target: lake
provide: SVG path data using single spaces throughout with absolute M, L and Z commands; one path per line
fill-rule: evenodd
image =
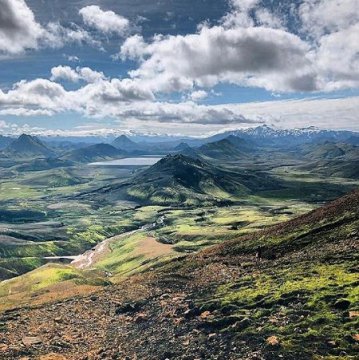
M 162 157 L 163 156 L 143 156 L 139 157 L 133 157 L 118 159 L 117 160 L 103 161 L 91 163 L 88 165 L 93 166 L 150 166 L 158 162 Z

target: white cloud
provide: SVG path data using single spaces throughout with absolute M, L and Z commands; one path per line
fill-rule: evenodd
M 77 56 L 73 55 L 64 55 L 68 61 L 73 62 L 80 62 L 80 60 Z
M 204 99 L 208 96 L 208 92 L 203 90 L 195 90 L 197 91 L 193 91 L 189 96 L 191 100 L 197 102 L 195 101 L 200 101 Z
M 211 27 L 207 24 L 202 24 L 197 33 L 185 35 L 171 36 L 156 35 L 150 42 L 146 43 L 141 35 L 136 35 L 127 39 L 121 47 L 119 58 L 124 59 L 138 60 L 139 67 L 129 73 L 131 77 L 142 80 L 156 92 L 192 91 L 196 86 L 203 87 L 211 87 L 219 83 L 230 83 L 242 86 L 259 87 L 276 92 L 296 92 L 329 91 L 359 87 L 359 59 L 357 55 L 359 51 L 359 0 L 305 0 L 297 12 L 298 21 L 302 22 L 302 38 L 288 31 L 285 27 L 286 20 L 285 16 L 281 18 L 262 6 L 259 0 L 232 0 L 232 11 L 222 18 L 221 25 Z
M 279 126 L 288 128 L 301 127 L 305 127 L 314 125 L 321 128 L 340 129 L 349 129 L 359 131 L 359 125 L 357 109 L 359 108 L 359 96 L 354 97 L 331 99 L 312 99 L 290 100 L 282 100 L 266 102 L 258 102 L 232 105 L 245 116 L 251 119 L 264 120 L 269 123 L 275 123 Z
M 38 79 L 30 81 L 21 81 L 15 84 L 12 89 L 7 92 L 0 91 L 0 106 L 3 115 L 7 114 L 10 115 L 14 114 L 15 109 L 21 109 L 21 114 L 24 116 L 27 109 L 29 115 L 35 115 L 34 111 L 57 113 L 68 111 L 72 111 L 91 116 L 99 117 L 104 116 L 117 116 L 117 108 L 127 103 L 134 103 L 146 100 L 154 100 L 153 92 L 137 81 L 129 79 L 108 79 L 102 78 L 103 74 L 95 72 L 87 68 L 78 68 L 76 71 L 68 67 L 58 67 L 53 69 L 53 77 L 59 77 L 73 80 L 80 79 L 87 80 L 88 84 L 76 90 L 67 91 L 63 86 L 53 81 L 45 79 Z
M 11 54 L 17 54 L 22 52 L 27 49 L 36 49 L 38 46 L 38 42 L 44 33 L 44 29 L 36 21 L 33 13 L 24 0 L 0 0 L 0 53 Z
M 146 49 L 147 45 L 141 35 L 136 34 L 126 39 L 124 43 L 122 44 L 121 49 L 119 56 L 122 60 L 131 59 L 131 60 L 142 59 L 146 52 Z
M 53 81 L 59 79 L 64 79 L 69 81 L 76 82 L 80 80 L 80 77 L 77 71 L 68 66 L 63 66 L 59 65 L 61 66 L 53 67 L 51 70 L 51 80 Z
M 0 111 L 0 115 L 7 115 L 23 117 L 40 116 L 52 116 L 56 113 L 55 112 L 50 110 L 44 109 L 39 109 L 23 108 L 19 107 L 17 108 L 13 108 L 1 109 Z
M 313 49 L 310 55 L 315 66 L 320 80 L 320 89 L 327 91 L 338 90 L 348 88 L 354 88 L 359 86 L 359 59 L 358 55 L 359 51 L 359 0 L 317 0 L 313 1 L 305 0 L 299 8 L 299 16 L 302 22 L 302 32 L 313 39 Z
M 320 38 L 319 47 L 315 55 L 315 60 L 318 71 L 321 75 L 323 83 L 322 87 L 326 90 L 330 91 L 345 88 L 354 88 L 359 86 L 359 29 L 359 23 L 344 30 L 325 35 Z
M 95 71 L 87 67 L 76 67 L 76 69 L 72 69 L 72 68 L 68 66 L 64 66 L 60 65 L 51 69 L 51 75 L 52 73 L 51 80 L 54 81 L 60 79 L 69 80 L 67 81 L 76 82 L 82 80 L 88 83 L 92 83 L 101 80 L 105 79 L 105 75 L 101 72 Z
M 131 42 L 126 42 L 121 49 L 121 57 L 139 57 L 140 65 L 138 69 L 130 73 L 132 77 L 145 80 L 153 85 L 155 91 L 179 91 L 191 89 L 194 85 L 210 87 L 220 82 L 227 82 L 242 85 L 258 86 L 275 91 L 310 91 L 316 89 L 316 79 L 308 56 L 309 46 L 298 37 L 282 30 L 258 27 L 226 29 L 220 26 L 210 27 L 203 27 L 198 33 L 182 36 L 158 36 L 150 43 L 146 45 L 141 38 L 131 38 Z
M 299 16 L 303 25 L 303 31 L 307 34 L 315 38 L 319 38 L 323 35 L 342 30 L 358 23 L 359 19 L 359 0 L 304 0 L 299 9 Z
M 241 27 L 252 27 L 256 25 L 274 28 L 284 28 L 283 20 L 265 8 L 260 6 L 260 0 L 231 0 L 230 3 L 232 7 L 232 10 L 224 16 L 221 21 L 223 26 L 226 28 Z
M 47 24 L 45 30 L 41 39 L 41 45 L 45 47 L 57 48 L 61 48 L 67 44 L 87 44 L 102 49 L 100 41 L 93 38 L 87 31 L 76 25 L 72 23 L 72 28 L 63 26 L 57 22 L 52 22 Z
M 232 10 L 223 17 L 217 25 L 202 24 L 195 33 L 184 35 L 157 35 L 147 41 L 139 34 L 129 37 L 124 42 L 116 59 L 124 60 L 129 59 L 138 61 L 138 67 L 131 71 L 127 79 L 106 78 L 102 72 L 85 67 L 58 66 L 51 69 L 51 78 L 17 82 L 9 91 L 0 91 L 0 115 L 27 116 L 51 115 L 69 111 L 97 119 L 108 118 L 115 119 L 125 126 L 151 127 L 176 130 L 185 124 L 186 131 L 203 131 L 228 126 L 245 126 L 267 120 L 291 127 L 312 125 L 354 128 L 358 122 L 357 118 L 358 98 L 281 101 L 263 103 L 208 105 L 198 103 L 210 93 L 213 86 L 224 83 L 263 88 L 277 93 L 295 91 L 330 91 L 359 87 L 359 0 L 304 0 L 296 14 L 301 26 L 299 35 L 288 32 L 286 18 L 273 13 L 258 0 L 231 0 Z M 111 11 L 105 11 L 97 6 L 88 6 L 79 10 L 86 26 L 98 30 L 90 32 L 75 24 L 65 27 L 57 22 L 42 25 L 37 22 L 31 10 L 23 0 L 0 0 L 0 57 L 43 47 L 59 48 L 67 44 L 86 44 L 101 48 L 100 34 L 126 36 L 131 32 L 132 25 L 129 20 Z M 177 103 L 157 101 L 156 94 L 181 92 L 183 102 Z M 79 84 L 76 90 L 67 90 L 58 80 L 66 80 Z M 74 56 L 70 61 L 79 59 Z
M 42 25 L 36 21 L 33 11 L 29 7 L 24 0 L 0 0 L 0 54 L 3 58 L 6 55 L 13 55 L 20 54 L 28 50 L 36 50 L 42 47 L 60 48 L 69 43 L 75 43 L 80 44 L 85 43 L 94 46 L 101 47 L 100 42 L 96 40 L 85 30 L 74 24 L 69 27 L 65 27 L 57 22 L 52 22 Z
M 85 24 L 90 27 L 94 28 L 103 33 L 108 34 L 115 33 L 121 36 L 126 35 L 130 28 L 130 21 L 124 17 L 115 13 L 112 11 L 103 11 L 100 7 L 95 5 L 91 5 L 80 9 L 79 13 L 82 17 Z

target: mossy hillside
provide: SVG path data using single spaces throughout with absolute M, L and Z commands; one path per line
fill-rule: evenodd
M 47 264 L 23 275 L 4 281 L 0 282 L 0 311 L 26 305 L 50 302 L 64 298 L 69 298 L 78 295 L 91 293 L 109 284 L 103 273 L 96 271 L 80 271 L 69 265 L 51 264 Z
M 156 253 L 156 252 L 151 253 L 151 247 L 154 246 L 155 239 L 153 239 L 153 245 L 147 243 L 148 235 L 144 232 L 139 232 L 132 235 L 113 241 L 110 245 L 110 252 L 104 255 L 103 259 L 99 260 L 95 265 L 96 268 L 111 273 L 115 282 L 124 276 L 128 276 L 136 273 L 141 272 L 154 266 L 158 266 L 161 262 L 166 261 L 171 258 L 177 256 L 174 252 L 170 251 Z
M 263 208 L 256 206 L 207 207 L 199 209 L 177 210 L 168 210 L 163 212 L 164 220 L 164 225 L 155 230 L 156 237 L 162 242 L 175 244 L 175 250 L 182 252 L 191 252 L 200 250 L 202 248 L 228 240 L 235 239 L 240 235 L 249 233 L 261 229 L 265 226 L 275 224 L 289 219 L 296 215 L 301 214 L 307 209 L 311 207 L 295 203 L 288 207 L 282 206 Z M 278 209 L 281 211 L 271 211 L 274 210 Z
M 242 341 L 254 348 L 261 347 L 268 358 L 298 359 L 307 359 L 343 356 L 349 359 L 354 357 L 358 350 L 357 331 L 359 323 L 358 315 L 359 303 L 359 274 L 357 244 L 359 223 L 358 212 L 358 192 L 354 192 L 314 211 L 284 223 L 268 228 L 261 232 L 243 236 L 234 241 L 228 242 L 207 250 L 199 256 L 207 263 L 228 263 L 229 268 L 237 266 L 240 271 L 231 280 L 209 285 L 207 291 L 196 299 L 201 311 L 209 310 L 212 316 L 206 323 L 209 332 L 216 331 L 233 334 L 238 341 Z M 263 261 L 256 264 L 255 254 L 258 245 L 262 246 Z M 198 267 L 198 260 L 188 263 L 194 268 Z M 268 338 L 275 342 L 270 345 Z
M 355 214 L 348 211 L 336 218 L 323 219 L 312 224 L 303 224 L 296 227 L 290 231 L 284 232 L 281 229 L 282 225 L 277 226 L 275 225 L 271 228 L 257 233 L 257 237 L 252 237 L 249 233 L 246 237 L 245 233 L 240 239 L 243 241 L 235 241 L 231 249 L 232 254 L 249 253 L 254 253 L 259 245 L 263 247 L 264 256 L 268 258 L 273 258 L 287 252 L 307 247 L 307 252 L 325 244 L 329 244 L 336 241 L 338 237 L 342 238 L 349 237 L 352 233 L 356 233 L 359 226 L 359 220 Z M 335 233 L 331 230 L 335 227 Z
M 0 259 L 0 279 L 8 279 L 30 271 L 43 265 L 46 263 L 46 260 L 42 258 L 32 257 L 26 257 L 22 258 L 8 258 Z
M 77 284 L 89 284 L 98 286 L 106 284 L 102 277 L 96 275 L 90 272 L 86 272 L 76 269 L 69 265 L 49 264 L 43 266 L 20 277 L 4 281 L 0 283 L 0 298 L 10 294 L 21 293 L 32 294 L 37 291 L 47 288 L 50 286 L 66 281 L 71 281 Z
M 302 349 L 304 358 L 311 354 L 323 354 L 340 355 L 342 351 L 349 355 L 353 355 L 358 348 L 353 337 L 358 329 L 359 319 L 350 315 L 359 309 L 359 293 L 358 289 L 359 275 L 353 271 L 358 270 L 356 261 L 347 262 L 330 264 L 306 262 L 273 268 L 264 268 L 242 277 L 236 281 L 218 287 L 213 297 L 201 301 L 202 310 L 208 309 L 212 310 L 217 309 L 222 312 L 226 318 L 235 318 L 239 321 L 237 327 L 223 325 L 222 331 L 234 332 L 241 339 L 251 342 L 251 337 L 264 342 L 269 336 L 276 336 L 281 344 L 277 354 L 286 354 L 297 353 Z M 222 319 L 222 325 L 230 322 Z

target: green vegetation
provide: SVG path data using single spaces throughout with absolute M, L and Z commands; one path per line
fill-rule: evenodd
M 115 241 L 110 244 L 110 250 L 104 257 L 104 258 L 95 264 L 96 268 L 112 273 L 113 279 L 111 280 L 116 281 L 124 276 L 128 276 L 132 274 L 144 271 L 172 258 L 177 255 L 173 251 L 171 246 L 158 243 L 155 238 L 148 237 L 147 233 L 141 232 Z
M 352 272 L 356 263 L 350 262 L 329 264 L 305 262 L 299 264 L 283 266 L 273 269 L 265 269 L 243 277 L 237 281 L 219 287 L 214 300 L 219 307 L 236 309 L 231 316 L 236 316 L 240 319 L 252 319 L 246 323 L 247 326 L 238 333 L 239 337 L 245 339 L 254 336 L 265 339 L 271 336 L 276 336 L 279 340 L 283 351 L 287 353 L 303 351 L 309 354 L 312 348 L 324 349 L 333 344 L 333 354 L 339 355 L 342 351 L 346 351 L 353 346 L 353 336 L 359 324 L 359 317 L 350 317 L 349 311 L 357 311 L 359 307 L 358 275 Z M 227 331 L 235 331 L 230 327 Z M 211 306 L 208 302 L 205 306 Z
M 300 169 L 297 162 L 291 166 L 284 166 L 293 155 L 285 153 L 279 161 L 277 153 L 263 154 L 254 160 L 249 155 L 253 149 L 251 144 L 234 138 L 229 139 L 201 147 L 197 152 L 185 147 L 196 159 L 181 155 L 168 156 L 150 168 L 140 170 L 99 167 L 91 167 L 79 162 L 120 156 L 121 151 L 107 145 L 92 146 L 67 153 L 62 159 L 32 159 L 17 161 L 7 169 L 3 169 L 0 187 L 0 279 L 9 279 L 29 272 L 48 263 L 45 257 L 74 256 L 92 248 L 104 240 L 128 231 L 143 229 L 132 236 L 117 239 L 110 243 L 110 248 L 95 264 L 96 268 L 113 274 L 111 281 L 117 281 L 122 277 L 158 266 L 173 258 L 198 251 L 210 246 L 242 237 L 271 225 L 285 221 L 314 209 L 323 202 L 343 194 L 357 185 L 356 180 L 335 178 L 327 179 L 308 170 Z M 233 251 L 251 253 L 258 244 L 262 244 L 273 255 L 299 238 L 305 242 L 312 229 L 304 228 L 280 238 L 263 237 L 237 244 Z M 63 283 L 63 278 L 56 273 L 48 271 L 50 285 Z M 35 140 L 35 147 L 45 149 Z M 148 251 L 153 246 L 157 251 Z M 38 292 L 34 286 L 31 291 Z

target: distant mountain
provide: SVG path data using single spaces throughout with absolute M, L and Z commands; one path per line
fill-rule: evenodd
M 212 203 L 228 203 L 232 200 L 239 199 L 242 195 L 257 191 L 272 189 L 278 189 L 280 186 L 278 182 L 272 178 L 263 174 L 248 171 L 236 172 L 223 170 L 211 165 L 204 161 L 185 156 L 181 154 L 169 155 L 162 159 L 154 165 L 138 174 L 130 181 L 124 183 L 108 186 L 97 190 L 87 195 L 105 198 L 111 201 L 118 199 L 124 199 L 133 200 L 142 204 L 183 205 L 200 205 Z
M 3 150 L 4 149 L 11 144 L 14 140 L 13 138 L 8 137 L 1 135 L 0 136 L 0 150 Z
M 251 141 L 243 139 L 237 136 L 231 135 L 223 139 L 218 141 L 205 144 L 198 148 L 197 151 L 201 155 L 219 159 L 223 159 L 228 158 L 228 159 L 247 158 L 249 153 L 252 153 L 256 151 L 256 147 Z
M 332 141 L 345 141 L 353 137 L 358 136 L 358 133 L 347 131 L 325 130 L 318 129 L 314 127 L 311 127 L 299 129 L 277 129 L 265 125 L 254 128 L 244 129 L 226 132 L 212 136 L 206 140 L 209 142 L 217 141 L 225 138 L 231 135 L 241 138 L 245 140 L 250 140 L 260 146 L 272 146 L 291 147 L 305 143 L 323 141 L 327 140 Z
M 247 154 L 241 151 L 227 138 L 225 139 L 203 145 L 198 149 L 197 148 L 197 153 L 202 156 L 208 157 L 216 159 L 227 159 L 227 160 L 247 157 Z
M 317 160 L 327 160 L 341 158 L 352 159 L 350 158 L 359 160 L 359 147 L 350 144 L 342 143 L 336 143 L 328 141 L 323 142 L 325 143 L 313 144 L 306 144 L 301 146 L 301 151 L 308 159 Z
M 210 158 L 224 160 L 233 160 L 244 159 L 248 158 L 249 153 L 253 153 L 255 150 L 255 146 L 250 142 L 233 135 L 230 135 L 224 139 L 217 141 L 204 144 L 198 148 L 184 147 L 184 149 L 180 151 L 181 154 L 187 156 L 194 158 Z
M 122 135 L 118 137 L 112 142 L 112 144 L 115 148 L 123 150 L 127 152 L 130 152 L 135 150 L 139 150 L 142 148 L 141 145 L 135 142 L 130 139 L 125 135 Z
M 11 144 L 7 146 L 3 152 L 7 156 L 13 158 L 47 158 L 56 156 L 55 152 L 49 148 L 36 137 L 30 136 L 31 135 L 22 134 L 18 139 L 14 140 Z
M 349 137 L 346 142 L 351 144 L 354 145 L 359 146 L 359 133 L 358 135 L 354 135 Z
M 359 179 L 359 147 L 345 143 L 335 143 L 327 141 L 321 144 L 306 144 L 301 146 L 300 150 L 307 160 L 306 164 L 299 167 L 301 169 L 310 171 L 314 173 L 329 176 L 357 179 Z
M 82 148 L 71 151 L 65 154 L 60 159 L 65 160 L 82 163 L 86 163 L 98 161 L 109 160 L 122 157 L 126 154 L 125 151 L 118 149 L 111 145 L 107 144 L 97 144 Z
M 191 148 L 187 143 L 183 142 L 181 142 L 181 143 L 177 145 L 174 149 L 176 151 L 181 151 L 189 149 L 191 149 Z

